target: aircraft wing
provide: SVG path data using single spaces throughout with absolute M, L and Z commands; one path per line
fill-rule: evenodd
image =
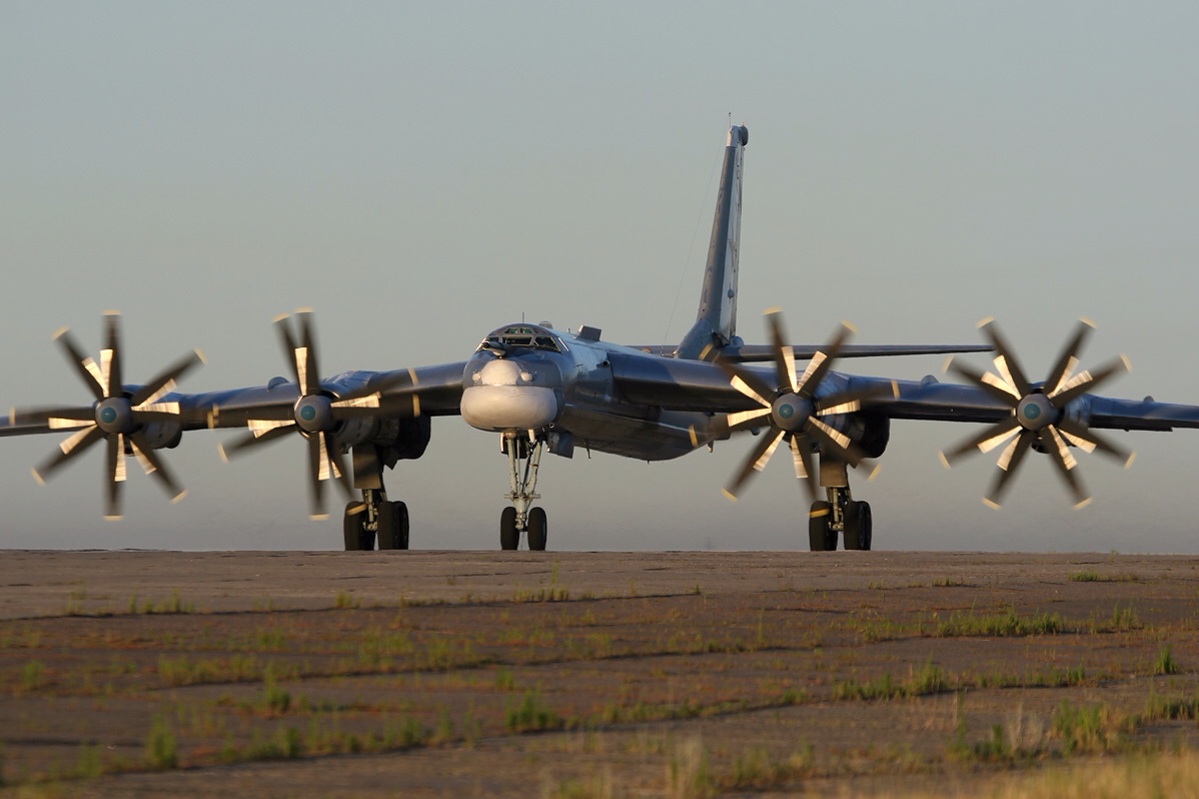
M 321 388 L 337 397 L 353 397 L 342 409 L 357 416 L 416 416 L 457 415 L 462 391 L 462 377 L 465 361 L 432 366 L 381 372 L 363 371 L 347 372 L 320 382 Z M 193 394 L 171 395 L 167 398 L 179 402 L 186 429 L 243 427 L 252 420 L 273 419 L 277 414 L 289 419 L 300 393 L 296 383 L 277 378 L 266 386 Z
M 967 353 L 992 351 L 992 346 L 985 344 L 960 345 L 954 344 L 914 345 L 901 344 L 879 345 L 864 345 L 844 344 L 838 354 L 838 358 L 862 358 Z M 766 362 L 774 359 L 775 349 L 772 345 L 743 345 L 727 345 L 720 350 L 720 357 L 727 362 L 735 363 Z M 803 360 L 811 359 L 825 345 L 813 344 L 792 344 L 791 348 L 796 359 Z M 666 357 L 674 357 L 677 347 L 673 345 L 647 345 L 634 348 L 646 353 Z

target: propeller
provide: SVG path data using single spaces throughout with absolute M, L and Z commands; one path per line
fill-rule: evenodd
M 246 411 L 249 433 L 219 448 L 222 458 L 227 459 L 258 446 L 277 441 L 296 431 L 307 439 L 308 479 L 312 519 L 329 518 L 325 509 L 324 487 L 327 482 L 334 481 L 348 498 L 352 498 L 352 487 L 344 456 L 344 448 L 338 440 L 342 420 L 365 415 L 376 416 L 382 412 L 382 392 L 387 388 L 416 379 L 410 372 L 390 379 L 373 381 L 359 389 L 337 396 L 320 384 L 316 338 L 310 308 L 295 311 L 295 321 L 287 314 L 276 316 L 274 323 L 300 395 L 293 406 L 266 405 Z M 419 415 L 419 406 L 413 398 L 410 414 Z M 401 408 L 398 413 L 408 412 Z
M 92 404 L 13 411 L 14 421 L 45 423 L 48 428 L 74 431 L 58 446 L 60 450 L 33 470 L 33 477 L 42 484 L 59 469 L 103 440 L 107 442 L 105 465 L 106 490 L 105 501 L 105 519 L 119 519 L 122 515 L 122 487 L 126 479 L 126 455 L 135 455 L 147 475 L 153 477 L 175 502 L 187 494 L 170 473 L 146 436 L 146 426 L 158 422 L 178 423 L 181 417 L 178 402 L 162 401 L 184 374 L 204 360 L 200 350 L 194 350 L 167 367 L 134 392 L 128 392 L 122 381 L 122 362 L 119 312 L 109 311 L 104 314 L 104 343 L 99 364 L 86 356 L 65 327 L 55 332 L 53 337 L 94 397 Z
M 1097 451 L 1130 466 L 1134 454 L 1091 430 L 1085 422 L 1069 414 L 1070 403 L 1122 372 L 1131 370 L 1127 357 L 1121 356 L 1092 371 L 1075 371 L 1079 364 L 1078 354 L 1095 326 L 1089 320 L 1081 319 L 1072 337 L 1068 340 L 1044 383 L 1029 383 L 1011 348 L 993 320 L 985 319 L 978 325 L 995 349 L 995 373 L 981 373 L 950 359 L 947 368 L 1010 407 L 1012 414 L 940 456 L 947 467 L 960 458 L 976 451 L 986 453 L 1006 444 L 998 460 L 999 471 L 983 501 L 998 509 L 1003 493 L 1031 447 L 1048 454 L 1073 497 L 1076 509 L 1084 506 L 1092 500 L 1077 473 L 1077 462 L 1070 450 L 1071 445 L 1089 453 Z
M 857 411 L 864 401 L 893 391 L 895 386 L 878 384 L 860 389 L 828 393 L 820 391 L 841 348 L 854 331 L 851 325 L 843 323 L 826 345 L 811 358 L 802 374 L 798 374 L 793 349 L 786 342 L 781 312 L 776 308 L 764 312 L 774 351 L 775 379 L 767 383 L 756 373 L 738 365 L 717 361 L 729 376 L 732 387 L 760 406 L 750 410 L 727 414 L 726 419 L 730 431 L 752 428 L 768 428 L 723 491 L 726 496 L 735 500 L 751 478 L 764 469 L 781 443 L 786 442 L 791 452 L 796 477 L 815 501 L 818 486 L 811 455 L 815 449 L 856 467 L 867 465 L 874 472 L 873 465 L 850 437 L 824 420 L 828 417 Z

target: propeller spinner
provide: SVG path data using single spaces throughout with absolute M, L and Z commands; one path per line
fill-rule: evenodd
M 837 392 L 821 396 L 819 392 L 841 348 L 854 330 L 844 322 L 830 341 L 812 357 L 802 374 L 798 374 L 793 349 L 786 341 L 781 312 L 776 308 L 765 312 L 774 351 L 775 374 L 774 385 L 765 382 L 755 373 L 743 367 L 718 361 L 730 377 L 730 385 L 757 404 L 758 408 L 728 414 L 726 418 L 730 431 L 752 428 L 769 428 L 724 489 L 724 495 L 735 500 L 753 475 L 763 470 L 780 444 L 785 440 L 791 452 L 796 477 L 815 500 L 818 487 L 811 456 L 814 448 L 856 467 L 872 464 L 850 437 L 825 421 L 827 417 L 857 411 L 865 400 L 887 393 L 894 389 L 878 385 L 862 389 Z
M 1067 410 L 1070 403 L 1116 375 L 1131 368 L 1126 357 L 1120 356 L 1093 372 L 1086 370 L 1078 371 L 1078 354 L 1094 327 L 1090 320 L 1082 319 L 1043 383 L 1034 385 L 1028 381 L 1011 348 L 992 319 L 980 322 L 980 329 L 994 346 L 996 373 L 980 373 L 951 359 L 946 367 L 1012 408 L 1011 416 L 1000 421 L 940 456 L 947 468 L 956 460 L 975 451 L 987 453 L 1007 443 L 998 460 L 999 471 L 983 502 L 998 509 L 1002 496 L 1029 449 L 1035 446 L 1049 455 L 1072 495 L 1077 507 L 1085 506 L 1091 499 L 1077 473 L 1077 462 L 1069 450 L 1070 444 L 1088 453 L 1097 451 L 1131 466 L 1132 453 L 1089 429 L 1086 423 L 1069 415 Z
M 126 479 L 125 454 L 135 455 L 147 475 L 152 476 L 176 502 L 187 493 L 175 480 L 146 437 L 146 426 L 155 423 L 178 423 L 180 415 L 179 403 L 162 401 L 185 373 L 203 361 L 203 354 L 197 349 L 176 361 L 134 392 L 127 392 L 122 381 L 122 358 L 120 342 L 120 315 L 110 310 L 104 317 L 105 341 L 98 364 L 83 352 L 65 326 L 55 333 L 54 338 L 95 398 L 93 404 L 13 411 L 14 420 L 45 423 L 50 429 L 73 430 L 72 434 L 59 445 L 60 450 L 33 470 L 34 478 L 43 483 L 59 469 L 102 440 L 107 442 L 105 465 L 106 490 L 105 519 L 119 519 L 122 515 L 122 486 Z

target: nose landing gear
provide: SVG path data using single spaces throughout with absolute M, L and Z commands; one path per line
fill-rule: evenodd
M 501 515 L 500 532 L 501 549 L 506 550 L 515 550 L 519 547 L 521 532 L 525 532 L 529 549 L 533 551 L 544 551 L 547 545 L 548 533 L 547 517 L 543 508 L 533 507 L 532 503 L 541 497 L 535 492 L 541 455 L 545 447 L 545 438 L 530 431 L 528 437 L 512 433 L 503 433 L 501 439 L 501 448 L 508 458 L 510 491 L 505 497 L 513 504 L 504 509 Z

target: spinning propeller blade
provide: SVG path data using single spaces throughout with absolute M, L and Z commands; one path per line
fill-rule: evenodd
M 222 457 L 227 458 L 298 433 L 307 439 L 307 479 L 311 517 L 315 519 L 327 518 L 324 491 L 326 482 L 335 481 L 348 499 L 352 496 L 352 485 L 344 455 L 347 446 L 339 440 L 343 420 L 364 415 L 391 413 L 397 416 L 418 414 L 420 408 L 416 403 L 395 409 L 382 410 L 382 393 L 388 389 L 415 379 L 406 372 L 389 379 L 372 381 L 360 389 L 337 395 L 321 386 L 315 328 L 310 309 L 301 309 L 290 315 L 284 314 L 275 318 L 274 324 L 300 396 L 291 407 L 274 404 L 249 409 L 247 419 L 248 433 L 219 447 Z
M 134 393 L 126 392 L 123 381 L 122 353 L 119 314 L 111 311 L 104 314 L 103 345 L 99 364 L 86 355 L 66 328 L 61 328 L 53 336 L 95 400 L 93 404 L 13 411 L 14 419 L 43 422 L 51 429 L 74 430 L 59 446 L 58 451 L 33 470 L 34 479 L 43 482 L 72 460 L 81 456 L 101 440 L 107 441 L 104 470 L 105 482 L 105 517 L 113 520 L 122 516 L 121 487 L 126 478 L 126 457 L 131 454 L 175 502 L 187 494 L 171 475 L 144 432 L 148 424 L 180 422 L 179 403 L 161 401 L 173 388 L 177 379 L 204 360 L 202 352 L 194 350 L 165 369 Z
M 768 330 L 774 349 L 775 385 L 771 386 L 758 374 L 738 365 L 717 361 L 730 377 L 730 385 L 759 407 L 727 414 L 725 420 L 729 429 L 766 428 L 761 441 L 756 444 L 724 489 L 724 495 L 735 500 L 755 474 L 763 470 L 781 443 L 785 440 L 791 452 L 796 478 L 815 501 L 818 491 L 817 476 L 812 464 L 812 453 L 818 450 L 826 457 L 838 459 L 856 467 L 871 462 L 851 438 L 824 419 L 858 411 L 864 402 L 891 391 L 890 387 L 881 385 L 849 390 L 820 392 L 840 349 L 852 334 L 853 328 L 844 322 L 826 345 L 811 359 L 802 374 L 797 374 L 794 353 L 788 344 L 780 310 L 772 308 L 765 313 Z
M 1068 404 L 1130 367 L 1126 358 L 1118 358 L 1095 372 L 1076 372 L 1079 352 L 1095 326 L 1084 318 L 1067 341 L 1043 384 L 1030 384 L 1012 350 L 993 320 L 987 319 L 979 326 L 995 348 L 995 373 L 983 373 L 951 361 L 946 368 L 1012 408 L 1012 415 L 990 426 L 940 455 L 947 467 L 962 457 L 977 452 L 986 453 L 1006 444 L 997 463 L 999 470 L 983 501 L 990 506 L 998 508 L 1002 496 L 1030 448 L 1047 453 L 1078 507 L 1086 505 L 1091 499 L 1078 474 L 1077 462 L 1070 450 L 1071 446 L 1090 452 L 1097 451 L 1130 466 L 1133 456 L 1131 452 L 1090 430 L 1085 421 L 1068 415 Z

